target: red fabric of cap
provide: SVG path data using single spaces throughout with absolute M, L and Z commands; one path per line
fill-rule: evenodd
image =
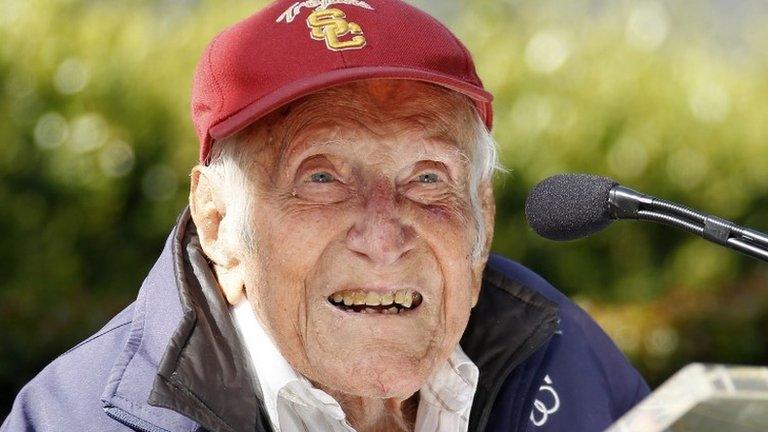
M 311 0 L 300 2 L 281 0 L 274 3 L 246 19 L 224 30 L 207 47 L 197 66 L 193 85 L 191 105 L 193 121 L 200 141 L 200 162 L 208 163 L 212 141 L 228 137 L 281 106 L 318 90 L 354 80 L 373 78 L 413 79 L 435 83 L 465 94 L 472 99 L 489 130 L 492 125 L 492 95 L 484 90 L 468 51 L 449 30 L 429 15 L 399 0 Z

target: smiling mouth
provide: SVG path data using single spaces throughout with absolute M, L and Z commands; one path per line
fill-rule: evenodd
M 423 296 L 417 291 L 411 290 L 400 290 L 384 293 L 357 289 L 359 290 L 345 290 L 334 293 L 328 297 L 328 301 L 336 307 L 344 311 L 351 312 L 373 314 L 396 314 L 415 309 L 422 303 Z

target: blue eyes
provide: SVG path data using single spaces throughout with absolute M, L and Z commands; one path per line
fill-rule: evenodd
M 418 182 L 423 183 L 436 183 L 440 180 L 439 179 L 438 175 L 435 173 L 423 173 L 425 174 L 420 174 L 417 178 Z
M 325 171 L 315 172 L 316 173 L 311 174 L 310 179 L 311 183 L 330 183 L 336 180 L 334 176 L 328 172 Z M 415 178 L 418 183 L 438 183 L 440 179 L 437 173 L 422 173 Z
M 310 178 L 312 183 L 329 183 L 335 181 L 334 176 L 327 172 L 322 171 L 324 172 L 317 172 L 312 174 Z

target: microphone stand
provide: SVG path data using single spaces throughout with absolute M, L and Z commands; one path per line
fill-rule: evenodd
M 629 219 L 646 220 L 678 228 L 752 257 L 768 262 L 768 235 L 752 229 L 743 227 L 719 217 L 708 215 L 687 207 L 640 193 L 632 189 L 621 186 L 616 186 L 609 191 L 609 211 L 612 219 Z

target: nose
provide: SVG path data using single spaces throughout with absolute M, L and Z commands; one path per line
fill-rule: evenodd
M 405 223 L 398 211 L 397 204 L 397 198 L 393 189 L 385 185 L 378 185 L 364 201 L 363 208 L 360 216 L 347 233 L 346 242 L 348 249 L 365 258 L 375 265 L 384 266 L 393 264 L 409 251 L 414 248 L 416 235 L 413 227 Z

